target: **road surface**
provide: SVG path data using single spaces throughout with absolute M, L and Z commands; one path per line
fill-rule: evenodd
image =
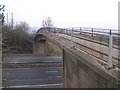
M 3 68 L 3 78 L 2 76 L 3 82 L 3 87 L 14 88 L 47 88 L 45 87 L 50 88 L 62 88 L 63 86 L 63 68 L 61 67 L 41 67 L 37 68 Z M 15 63 L 16 65 L 16 61 L 18 63 L 26 63 L 27 66 L 27 63 L 34 63 L 34 64 L 43 62 L 47 63 L 54 62 L 62 62 L 62 58 L 60 57 L 43 57 L 27 56 L 21 56 L 23 57 L 17 56 L 18 57 L 13 57 L 7 61 L 7 60 L 3 62 L 6 63 Z
M 19 55 L 21 56 L 12 56 L 9 58 L 3 61 L 3 63 L 44 63 L 48 62 L 46 63 L 53 62 L 62 62 L 62 57 L 60 56 L 49 56 L 43 57 L 45 56 L 41 57 L 43 56 L 33 56 L 27 55 L 29 56 L 25 55 L 27 56 L 23 55 Z

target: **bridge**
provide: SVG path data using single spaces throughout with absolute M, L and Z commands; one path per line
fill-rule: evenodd
M 51 42 L 54 45 L 58 47 L 62 50 L 63 62 L 63 67 L 64 87 L 71 88 L 117 88 L 120 86 L 119 83 L 120 79 L 119 78 L 119 74 L 120 68 L 119 64 L 120 60 L 119 53 L 120 49 L 119 45 L 120 41 L 118 30 L 101 29 L 95 28 L 88 28 L 84 27 L 76 28 L 62 28 L 48 27 L 45 27 L 41 28 L 37 31 L 33 42 L 34 49 L 34 54 L 43 55 L 49 55 L 47 42 Z

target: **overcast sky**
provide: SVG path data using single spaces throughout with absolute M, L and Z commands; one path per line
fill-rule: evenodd
M 5 15 L 8 11 L 9 18 L 9 22 L 11 18 L 11 13 L 15 14 L 14 15 L 14 22 L 26 21 L 31 27 L 41 27 L 41 23 L 43 19 L 49 16 L 52 20 L 54 24 L 55 27 L 88 27 L 99 28 L 118 29 L 118 1 L 120 0 L 1 0 L 0 2 L 1 4 L 5 4 Z

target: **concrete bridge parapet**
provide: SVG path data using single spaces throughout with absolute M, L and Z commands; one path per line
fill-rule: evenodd
M 68 41 L 63 38 L 56 39 L 56 34 L 53 33 L 51 37 L 51 33 L 47 32 L 37 32 L 37 33 L 34 39 L 34 50 L 36 54 L 44 55 L 48 54 L 48 48 L 46 42 L 47 41 L 48 41 L 52 43 L 61 48 L 63 57 L 63 70 L 64 84 L 65 88 L 119 88 L 120 84 L 119 83 L 120 80 L 119 75 L 120 69 L 117 67 L 111 69 L 107 69 L 106 66 L 107 64 L 103 61 L 102 60 L 95 57 L 87 53 L 80 50 L 75 49 L 70 47 L 71 46 L 69 41 Z M 43 28 L 42 28 L 43 30 L 45 29 Z

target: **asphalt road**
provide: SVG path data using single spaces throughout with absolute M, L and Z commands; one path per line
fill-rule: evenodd
M 62 57 L 60 56 L 48 56 L 46 57 L 42 56 L 44 57 L 40 56 L 14 56 L 10 57 L 10 58 L 3 61 L 3 63 L 43 63 L 56 62 L 62 62 Z
M 38 68 L 3 68 L 2 74 L 3 76 L 2 75 L 3 83 L 3 87 L 16 88 L 47 88 L 45 87 L 50 88 L 62 88 L 63 86 L 63 68 L 61 67 L 40 67 Z M 48 62 L 46 63 L 53 62 L 62 62 L 62 58 L 60 57 L 42 57 L 26 56 L 21 57 L 19 56 L 20 57 L 16 56 L 18 57 L 13 57 L 7 61 L 3 62 L 6 63 L 17 63 L 15 62 L 19 63 L 23 62 L 27 64 L 28 63 L 35 63 Z

